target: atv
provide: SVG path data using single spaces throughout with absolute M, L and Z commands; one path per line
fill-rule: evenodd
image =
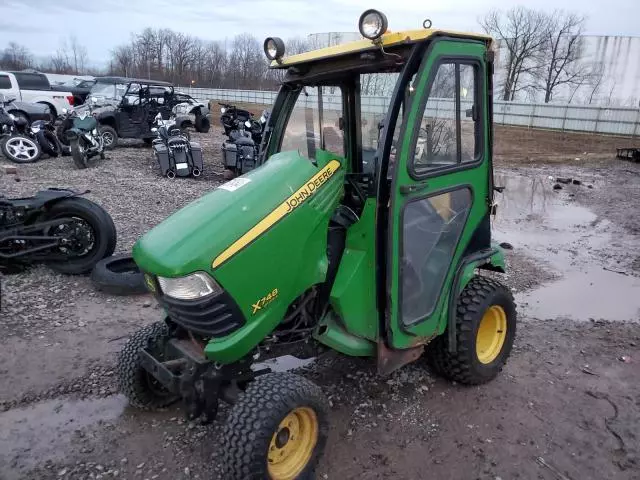
M 30 264 L 43 263 L 58 272 L 68 274 L 81 274 L 90 272 L 98 261 L 112 254 L 116 245 L 116 230 L 110 215 L 100 206 L 86 199 L 80 197 L 80 193 L 69 190 L 52 188 L 38 192 L 34 197 L 8 199 L 0 195 L 0 273 L 14 273 L 22 270 Z
M 491 239 L 491 215 L 495 212 L 492 158 L 492 39 L 486 36 L 432 29 L 428 20 L 422 29 L 389 33 L 385 15 L 370 9 L 359 18 L 362 40 L 287 57 L 282 39 L 268 38 L 263 46 L 272 68 L 284 70 L 283 81 L 265 131 L 258 167 L 221 186 L 176 213 L 142 237 L 134 246 L 133 257 L 165 313 L 163 320 L 142 328 L 124 345 L 118 360 L 119 387 L 133 405 L 143 409 L 163 407 L 181 398 L 188 418 L 214 419 L 220 399 L 232 404 L 222 436 L 224 479 L 277 479 L 311 478 L 326 443 L 330 417 L 327 401 L 318 385 L 292 372 L 273 373 L 259 363 L 291 345 L 308 346 L 309 339 L 348 356 L 370 357 L 384 376 L 411 362 L 430 362 L 437 372 L 462 384 L 477 385 L 491 380 L 501 371 L 510 353 L 516 330 L 516 310 L 510 290 L 485 271 L 505 272 L 504 252 Z M 380 91 L 387 95 L 387 104 L 381 102 Z

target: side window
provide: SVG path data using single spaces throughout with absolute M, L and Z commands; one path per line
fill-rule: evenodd
M 481 107 L 478 94 L 479 67 L 475 64 L 462 61 L 446 61 L 439 64 L 432 81 L 419 127 L 412 165 L 413 170 L 419 175 L 441 168 L 474 161 L 479 158 L 481 150 L 481 130 L 480 115 Z
M 19 72 L 15 72 L 15 76 L 19 86 L 21 89 L 30 90 L 49 90 L 50 86 L 49 82 L 46 76 L 42 74 L 29 73 Z
M 297 150 L 303 156 L 310 159 L 316 159 L 316 149 L 325 150 L 344 157 L 344 141 L 342 99 L 342 90 L 337 87 L 305 87 L 298 97 L 290 115 L 282 140 L 280 151 Z
M 11 83 L 9 77 L 6 75 L 0 75 L 0 89 L 10 89 L 11 87 Z

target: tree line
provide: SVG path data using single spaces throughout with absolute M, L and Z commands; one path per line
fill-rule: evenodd
M 114 48 L 107 66 L 100 70 L 90 70 L 87 50 L 72 36 L 64 40 L 56 52 L 49 58 L 37 63 L 25 47 L 12 41 L 0 54 L 0 69 L 13 70 L 32 68 L 52 73 L 79 74 L 85 73 L 118 75 L 170 81 L 178 85 L 189 85 L 200 87 L 273 90 L 277 88 L 282 72 L 269 70 L 260 40 L 249 33 L 242 33 L 229 40 L 211 41 L 168 29 L 147 28 L 132 35 L 129 41 Z M 478 20 L 482 29 L 497 41 L 497 56 L 496 97 L 506 101 L 523 100 L 550 102 L 554 100 L 587 103 L 612 103 L 614 86 L 610 89 L 602 66 L 583 61 L 585 17 L 575 13 L 557 11 L 549 13 L 522 7 L 514 7 L 507 10 L 493 10 Z M 292 38 L 285 41 L 287 54 L 294 54 L 320 47 L 300 38 Z M 372 90 L 380 89 L 371 83 Z

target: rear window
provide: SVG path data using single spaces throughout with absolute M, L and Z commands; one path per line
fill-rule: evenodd
M 11 83 L 9 77 L 6 75 L 0 75 L 0 89 L 10 89 L 11 87 Z
M 18 84 L 21 89 L 30 90 L 49 90 L 50 86 L 49 82 L 47 78 L 44 74 L 30 73 L 18 72 L 14 73 Z

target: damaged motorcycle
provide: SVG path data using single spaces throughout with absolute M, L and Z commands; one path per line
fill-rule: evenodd
M 84 194 L 70 190 L 50 188 L 39 192 L 31 197 L 10 199 L 0 196 L 0 272 L 11 273 L 22 270 L 29 264 L 43 263 L 58 272 L 68 274 L 82 274 L 90 272 L 98 261 L 112 254 L 115 248 L 117 239 L 115 226 L 111 217 L 102 207 L 91 201 L 80 196 Z
M 162 175 L 170 179 L 189 176 L 198 177 L 202 174 L 203 168 L 203 161 L 202 150 L 200 144 L 195 142 L 191 142 L 188 131 L 178 128 L 174 117 L 167 120 L 162 119 L 162 114 L 158 113 L 155 120 L 157 126 L 151 129 L 158 137 L 152 141 L 152 147 Z

